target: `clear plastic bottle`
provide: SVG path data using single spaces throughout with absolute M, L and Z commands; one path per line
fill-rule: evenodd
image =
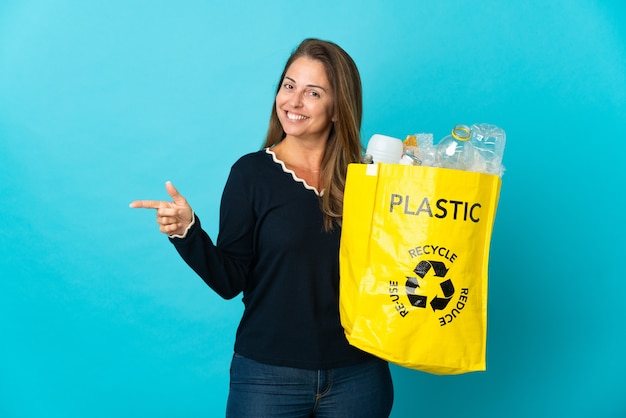
M 480 123 L 471 125 L 471 142 L 476 151 L 476 159 L 477 171 L 490 174 L 494 174 L 502 176 L 504 169 L 502 162 L 506 139 L 506 135 L 504 130 L 496 125 L 484 123 Z
M 436 153 L 436 165 L 439 167 L 463 170 L 471 170 L 474 162 L 474 148 L 470 141 L 471 135 L 471 131 L 468 126 L 459 124 L 455 126 L 450 135 L 443 138 L 437 146 Z

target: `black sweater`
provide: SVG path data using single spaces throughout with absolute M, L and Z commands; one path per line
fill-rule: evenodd
M 219 233 L 216 246 L 202 229 L 198 218 L 184 237 L 171 239 L 178 252 L 191 268 L 220 296 L 229 299 L 243 292 L 244 313 L 237 331 L 235 352 L 260 362 L 276 365 L 308 369 L 325 369 L 355 364 L 372 357 L 348 344 L 339 320 L 338 303 L 339 271 L 338 263 L 340 228 L 330 232 L 323 231 L 323 219 L 317 191 L 298 178 L 279 161 L 271 151 L 263 150 L 243 156 L 232 167 L 221 201 Z

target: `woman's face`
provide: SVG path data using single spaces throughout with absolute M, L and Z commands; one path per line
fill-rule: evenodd
M 275 100 L 276 111 L 280 122 L 287 136 L 309 140 L 327 140 L 334 118 L 334 96 L 323 65 L 321 62 L 305 57 L 300 57 L 293 62 L 287 70 Z

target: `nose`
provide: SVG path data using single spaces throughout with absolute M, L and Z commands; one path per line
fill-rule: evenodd
M 303 101 L 302 95 L 303 94 L 297 91 L 294 91 L 289 100 L 290 105 L 296 108 L 301 106 Z

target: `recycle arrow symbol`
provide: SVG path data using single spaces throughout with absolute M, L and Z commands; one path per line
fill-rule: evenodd
M 423 279 L 432 268 L 435 277 L 446 277 L 448 270 L 443 262 L 421 260 L 414 269 L 414 273 Z M 434 311 L 439 310 L 444 310 L 451 299 L 455 290 L 452 280 L 448 279 L 443 282 L 440 285 L 444 297 L 436 297 L 432 299 L 430 304 Z M 414 277 L 407 277 L 406 286 L 407 296 L 411 304 L 416 307 L 425 308 L 427 303 L 427 296 L 423 295 L 419 295 L 415 293 L 419 285 L 418 278 Z
M 446 309 L 445 308 L 451 299 L 455 291 L 454 286 L 451 280 L 447 278 L 447 280 L 441 283 L 440 286 L 444 294 L 444 298 L 436 297 L 431 300 L 431 306 L 433 311 Z
M 407 296 L 411 305 L 420 308 L 425 308 L 427 301 L 427 296 L 415 294 L 416 289 L 420 287 L 417 278 L 413 277 L 407 277 L 406 288 L 407 292 Z
M 424 278 L 425 276 L 431 268 L 433 269 L 436 277 L 445 277 L 448 270 L 443 262 L 435 261 L 429 261 L 421 260 L 417 265 L 414 270 L 414 271 L 419 277 Z

